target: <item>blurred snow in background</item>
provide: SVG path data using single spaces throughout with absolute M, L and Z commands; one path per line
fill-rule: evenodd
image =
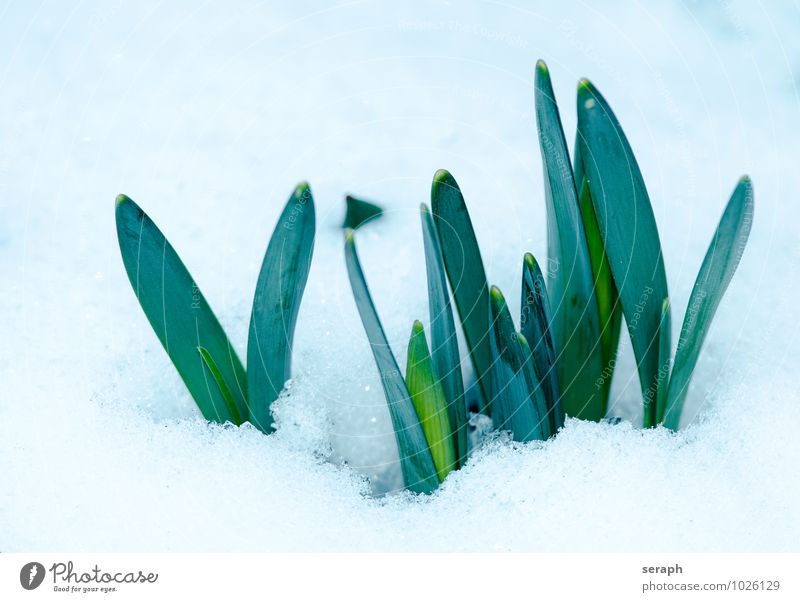
M 793 2 L 578 3 L 468 2 L 231 3 L 161 2 L 5 3 L 0 10 L 0 550 L 787 550 L 800 542 L 800 411 L 797 295 L 800 290 L 798 94 L 800 79 L 800 9 Z M 347 191 L 375 199 L 387 208 L 386 218 L 357 233 L 360 254 L 376 302 L 401 365 L 413 319 L 428 317 L 418 203 L 429 200 L 430 178 L 440 166 L 453 172 L 468 201 L 491 283 L 518 300 L 522 254 L 546 255 L 543 186 L 533 107 L 533 68 L 537 57 L 548 61 L 570 144 L 575 129 L 574 94 L 578 77 L 590 77 L 613 106 L 640 161 L 661 231 L 677 336 L 689 292 L 718 218 L 739 176 L 748 172 L 755 185 L 756 217 L 750 244 L 708 339 L 687 402 L 689 428 L 680 434 L 571 421 L 553 442 L 522 446 L 499 440 L 481 451 L 432 498 L 371 497 L 367 475 L 378 492 L 397 486 L 396 450 L 381 387 L 346 279 L 339 226 Z M 249 311 L 260 261 L 282 205 L 298 181 L 310 181 L 319 212 L 315 257 L 298 324 L 292 386 L 277 405 L 278 434 L 205 425 L 139 308 L 121 264 L 114 227 L 113 198 L 124 191 L 146 209 L 176 247 L 244 358 Z M 625 336 L 610 411 L 639 425 L 639 388 Z

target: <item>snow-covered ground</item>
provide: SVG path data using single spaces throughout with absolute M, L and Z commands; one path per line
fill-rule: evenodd
M 796 550 L 800 539 L 800 410 L 797 294 L 800 290 L 800 247 L 798 242 L 800 11 L 796 3 L 533 3 L 463 2 L 289 2 L 282 3 L 8 2 L 0 10 L 0 550 Z M 431 177 L 440 166 L 453 172 L 468 199 L 490 280 L 516 301 L 523 251 L 545 257 L 543 184 L 533 108 L 533 68 L 539 57 L 548 61 L 569 139 L 574 135 L 574 86 L 581 75 L 590 77 L 614 107 L 638 156 L 661 230 L 677 334 L 691 286 L 720 213 L 739 175 L 748 172 L 755 184 L 756 214 L 752 238 L 699 361 L 687 408 L 691 425 L 676 436 L 664 431 L 570 421 L 555 441 L 524 446 L 494 441 L 431 497 L 371 496 L 366 474 L 377 492 L 393 488 L 399 477 L 388 412 L 345 275 L 340 224 L 346 191 L 381 201 L 388 217 L 357 234 L 362 261 L 396 355 L 402 359 L 413 318 L 428 318 L 418 204 L 428 200 Z M 319 212 L 315 258 L 297 330 L 293 384 L 277 407 L 278 433 L 269 438 L 250 428 L 224 428 L 204 423 L 141 312 L 124 273 L 114 230 L 113 197 L 123 191 L 149 212 L 175 245 L 243 356 L 255 278 L 277 215 L 297 181 L 310 181 Z M 638 388 L 629 345 L 623 344 L 611 411 L 639 425 Z

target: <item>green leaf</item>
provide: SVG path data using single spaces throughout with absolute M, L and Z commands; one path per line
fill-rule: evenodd
M 234 425 L 241 425 L 243 421 L 237 409 L 235 400 L 223 377 L 219 368 L 208 351 L 203 347 L 198 347 L 197 349 L 207 369 L 209 374 L 217 387 L 225 402 L 228 410 L 233 418 Z
M 434 371 L 441 383 L 447 403 L 449 419 L 453 430 L 453 443 L 455 447 L 458 467 L 463 466 L 466 461 L 468 448 L 466 407 L 457 337 L 440 247 L 433 220 L 427 205 L 421 204 L 421 216 L 425 253 L 431 332 L 431 346 Z
M 754 209 L 753 187 L 749 178 L 745 175 L 739 181 L 726 207 L 700 269 L 690 297 L 679 340 L 670 381 L 666 413 L 663 419 L 666 427 L 677 430 L 688 387 L 698 356 L 714 315 L 739 263 L 748 239 L 752 224 Z
M 557 372 L 555 346 L 552 335 L 550 307 L 543 275 L 540 268 L 532 254 L 526 252 L 523 263 L 520 331 L 527 341 L 532 347 L 532 363 L 537 380 L 541 384 L 547 404 L 547 414 L 550 420 L 550 430 L 553 434 L 564 425 L 564 413 L 560 399 L 560 389 Z
M 345 254 L 348 273 L 356 304 L 372 350 L 380 375 L 395 433 L 405 486 L 410 490 L 419 493 L 430 493 L 438 487 L 437 472 L 424 434 L 404 380 L 384 332 L 369 292 L 357 254 L 352 230 L 345 230 Z
M 579 192 L 579 203 L 584 230 L 586 236 L 593 276 L 595 298 L 597 302 L 599 321 L 601 329 L 602 363 L 603 369 L 600 384 L 603 408 L 607 408 L 620 334 L 622 318 L 622 310 L 615 284 L 611 275 L 610 267 L 592 203 L 588 180 L 584 176 L 583 164 L 579 145 L 576 140 L 575 179 Z
M 521 442 L 546 439 L 549 433 L 549 425 L 547 417 L 538 413 L 533 396 L 534 391 L 523 367 L 526 361 L 519 335 L 516 331 L 504 297 L 498 288 L 493 286 L 490 292 L 491 321 L 492 325 L 491 350 L 493 357 L 491 382 L 493 387 L 493 418 L 495 429 L 510 431 L 514 440 Z
M 223 423 L 228 421 L 238 424 L 249 416 L 246 395 L 246 373 L 226 335 L 198 287 L 173 248 L 146 213 L 128 197 L 121 195 L 116 198 L 116 226 L 123 263 L 135 293 L 147 318 L 203 415 L 208 420 Z M 217 368 L 219 377 L 228 389 L 238 413 L 238 419 L 229 409 L 225 398 L 219 387 L 208 387 L 206 364 L 197 350 L 202 346 Z
M 663 300 L 661 315 L 661 319 L 659 337 L 659 368 L 656 407 L 656 422 L 653 424 L 644 424 L 646 428 L 652 427 L 663 420 L 667 399 L 668 386 L 670 375 L 670 369 L 671 355 L 670 342 L 671 338 L 667 332 L 665 336 L 662 336 L 663 329 L 670 327 L 670 302 L 668 298 Z
M 491 388 L 489 383 L 491 362 L 488 285 L 479 249 L 467 208 L 460 190 L 454 178 L 445 170 L 438 170 L 434 176 L 431 193 L 433 218 L 439 238 L 445 268 L 465 336 L 476 378 L 482 394 L 482 412 L 490 413 Z
M 534 406 L 535 412 L 541 423 L 542 437 L 548 438 L 556 433 L 556 429 L 554 425 L 553 414 L 548 405 L 541 382 L 535 371 L 535 364 L 532 352 L 528 342 L 523 334 L 517 332 L 517 338 L 522 354 L 523 365 L 522 366 L 522 371 L 531 394 L 530 399 Z
M 346 206 L 346 213 L 342 228 L 356 229 L 366 222 L 377 219 L 383 215 L 384 211 L 381 207 L 375 204 L 348 194 L 345 198 Z
M 456 468 L 456 456 L 452 431 L 448 415 L 447 402 L 444 391 L 435 374 L 422 324 L 419 320 L 414 322 L 409 343 L 407 356 L 406 381 L 414 407 L 429 447 L 439 480 L 443 481 L 449 472 Z
M 643 179 L 631 148 L 616 117 L 601 94 L 585 79 L 578 86 L 578 142 L 597 222 L 627 325 L 637 363 L 644 403 L 645 424 L 654 422 L 658 385 L 661 306 L 668 293 L 662 253 L 654 215 Z M 662 330 L 668 337 L 669 325 Z
M 272 433 L 271 404 L 279 395 L 291 373 L 292 343 L 300 304 L 310 268 L 315 232 L 315 212 L 313 198 L 307 183 L 300 183 L 287 202 L 271 237 L 257 281 L 250 321 L 247 355 L 248 385 L 248 398 L 250 402 L 250 422 L 265 433 Z
M 543 61 L 539 61 L 536 68 L 535 87 L 535 101 L 538 133 L 543 162 L 547 216 L 549 271 L 549 293 L 551 298 L 553 333 L 559 355 L 557 363 L 562 394 L 562 403 L 567 414 L 596 421 L 604 417 L 606 408 L 595 384 L 602 372 L 602 348 L 600 344 L 601 332 L 597 306 L 593 290 L 593 278 L 588 248 L 582 222 L 571 163 L 548 70 Z

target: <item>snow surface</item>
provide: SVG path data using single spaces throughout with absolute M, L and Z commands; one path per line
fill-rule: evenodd
M 800 534 L 800 414 L 797 299 L 800 255 L 797 233 L 800 13 L 796 3 L 600 3 L 467 2 L 230 3 L 92 2 L 10 2 L 0 8 L 0 377 L 0 550 L 797 550 Z M 627 419 L 617 426 L 571 421 L 552 442 L 520 446 L 500 438 L 487 445 L 431 498 L 372 494 L 397 487 L 399 475 L 388 413 L 346 278 L 339 225 L 346 191 L 381 201 L 388 217 L 357 233 L 361 258 L 390 339 L 402 365 L 412 320 L 427 317 L 418 204 L 429 199 L 430 177 L 441 166 L 455 174 L 469 203 L 490 280 L 516 302 L 523 251 L 545 257 L 543 184 L 533 108 L 533 68 L 539 56 L 548 60 L 566 131 L 575 132 L 574 91 L 579 76 L 590 76 L 614 107 L 640 160 L 661 231 L 677 333 L 691 287 L 720 212 L 741 173 L 755 181 L 756 215 L 752 238 L 699 361 L 687 408 L 689 427 L 679 434 L 639 430 L 638 388 L 629 345 L 624 344 L 614 383 L 612 413 Z M 177 248 L 243 356 L 253 287 L 267 241 L 283 203 L 300 180 L 309 180 L 319 209 L 316 252 L 297 330 L 293 384 L 276 406 L 277 434 L 204 424 L 138 306 L 119 260 L 112 199 L 124 191 L 148 211 Z

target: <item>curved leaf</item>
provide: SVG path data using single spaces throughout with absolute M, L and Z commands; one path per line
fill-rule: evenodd
M 271 237 L 257 281 L 250 321 L 247 355 L 248 389 L 251 423 L 267 434 L 273 431 L 270 409 L 272 403 L 279 395 L 291 373 L 292 343 L 300 304 L 309 273 L 315 234 L 315 212 L 313 198 L 307 183 L 300 183 L 285 206 Z
M 607 409 L 621 328 L 622 312 L 613 278 L 594 210 L 588 181 L 584 176 L 583 162 L 579 145 L 576 140 L 575 161 L 575 180 L 577 186 L 580 210 L 592 269 L 595 297 L 597 302 L 599 322 L 601 329 L 602 361 L 603 369 L 600 384 L 603 407 Z
M 198 351 L 207 369 L 209 374 L 216 385 L 226 404 L 228 410 L 233 418 L 234 424 L 241 425 L 243 421 L 236 406 L 235 400 L 230 390 L 225 382 L 220 370 L 210 353 L 203 347 L 197 347 Z
M 556 429 L 554 426 L 553 413 L 549 408 L 541 382 L 535 371 L 533 354 L 527 340 L 523 334 L 517 332 L 517 339 L 522 355 L 522 371 L 527 383 L 531 402 L 540 421 L 541 425 L 542 438 L 548 438 L 556 433 Z
M 539 414 L 534 398 L 535 391 L 531 386 L 530 373 L 526 375 L 524 368 L 527 359 L 504 298 L 499 289 L 493 286 L 490 292 L 491 321 L 492 325 L 491 348 L 493 356 L 491 383 L 493 387 L 492 405 L 494 409 L 493 418 L 495 429 L 510 431 L 514 440 L 521 442 L 547 439 L 549 428 L 547 416 Z
M 394 429 L 405 486 L 412 491 L 420 493 L 430 493 L 438 487 L 437 472 L 425 437 L 406 385 L 385 335 L 376 310 L 372 301 L 357 254 L 352 229 L 345 232 L 345 254 L 348 273 L 356 304 L 378 368 Z
M 127 274 L 140 304 L 152 327 L 205 418 L 222 423 L 228 421 L 239 424 L 248 417 L 245 371 L 226 335 L 197 285 L 173 248 L 147 214 L 125 195 L 118 195 L 116 202 L 116 222 L 119 245 Z M 197 350 L 201 346 L 217 367 L 219 377 L 225 384 L 238 411 L 238 417 L 232 413 L 220 388 L 209 384 L 206 364 Z
M 668 387 L 670 375 L 671 353 L 670 344 L 671 336 L 662 336 L 661 331 L 670 326 L 670 302 L 668 298 L 663 300 L 661 316 L 661 323 L 659 337 L 659 368 L 656 407 L 656 422 L 653 424 L 644 423 L 646 428 L 652 427 L 663 420 L 667 399 Z
M 477 380 L 483 397 L 482 412 L 490 413 L 491 390 L 489 380 L 489 371 L 491 363 L 488 286 L 482 260 L 470 217 L 460 190 L 454 178 L 445 170 L 438 170 L 435 175 L 432 186 L 432 213 L 441 246 L 442 257 L 462 326 Z
M 752 185 L 748 177 L 744 176 L 739 181 L 725 209 L 700 269 L 690 297 L 679 340 L 669 385 L 668 401 L 664 419 L 665 426 L 677 431 L 688 387 L 698 356 L 714 315 L 740 261 L 751 230 L 754 211 L 754 201 Z
M 421 217 L 425 252 L 431 332 L 432 357 L 434 370 L 441 383 L 447 401 L 448 415 L 453 431 L 453 443 L 455 447 L 458 467 L 463 466 L 466 461 L 468 448 L 466 407 L 457 337 L 440 247 L 433 220 L 427 206 L 421 204 Z
M 658 383 L 661 310 L 662 302 L 668 295 L 663 259 L 655 219 L 643 179 L 631 148 L 616 117 L 601 94 L 586 80 L 581 80 L 578 89 L 578 143 L 598 225 L 637 361 L 644 406 L 645 423 L 652 423 L 655 416 Z M 668 337 L 669 325 L 662 330 Z
M 606 415 L 602 397 L 598 394 L 595 384 L 602 372 L 602 348 L 600 344 L 600 325 L 596 300 L 594 295 L 592 269 L 580 212 L 571 163 L 547 67 L 543 61 L 539 61 L 536 68 L 535 87 L 536 118 L 545 178 L 545 194 L 547 209 L 548 255 L 552 268 L 549 272 L 549 291 L 553 316 L 554 339 L 559 353 L 557 363 L 562 393 L 562 403 L 567 414 L 591 420 L 600 420 Z
M 525 253 L 523 264 L 520 331 L 527 341 L 532 347 L 532 361 L 535 375 L 542 388 L 547 404 L 547 414 L 550 419 L 550 429 L 553 434 L 563 426 L 564 414 L 560 399 L 560 390 L 557 373 L 555 345 L 552 336 L 550 307 L 543 275 L 533 255 Z
M 434 372 L 422 323 L 415 320 L 408 347 L 406 374 L 406 381 L 410 395 L 434 462 L 439 480 L 443 481 L 449 473 L 456 468 L 456 456 L 453 435 L 448 414 L 447 401 L 442 387 Z

